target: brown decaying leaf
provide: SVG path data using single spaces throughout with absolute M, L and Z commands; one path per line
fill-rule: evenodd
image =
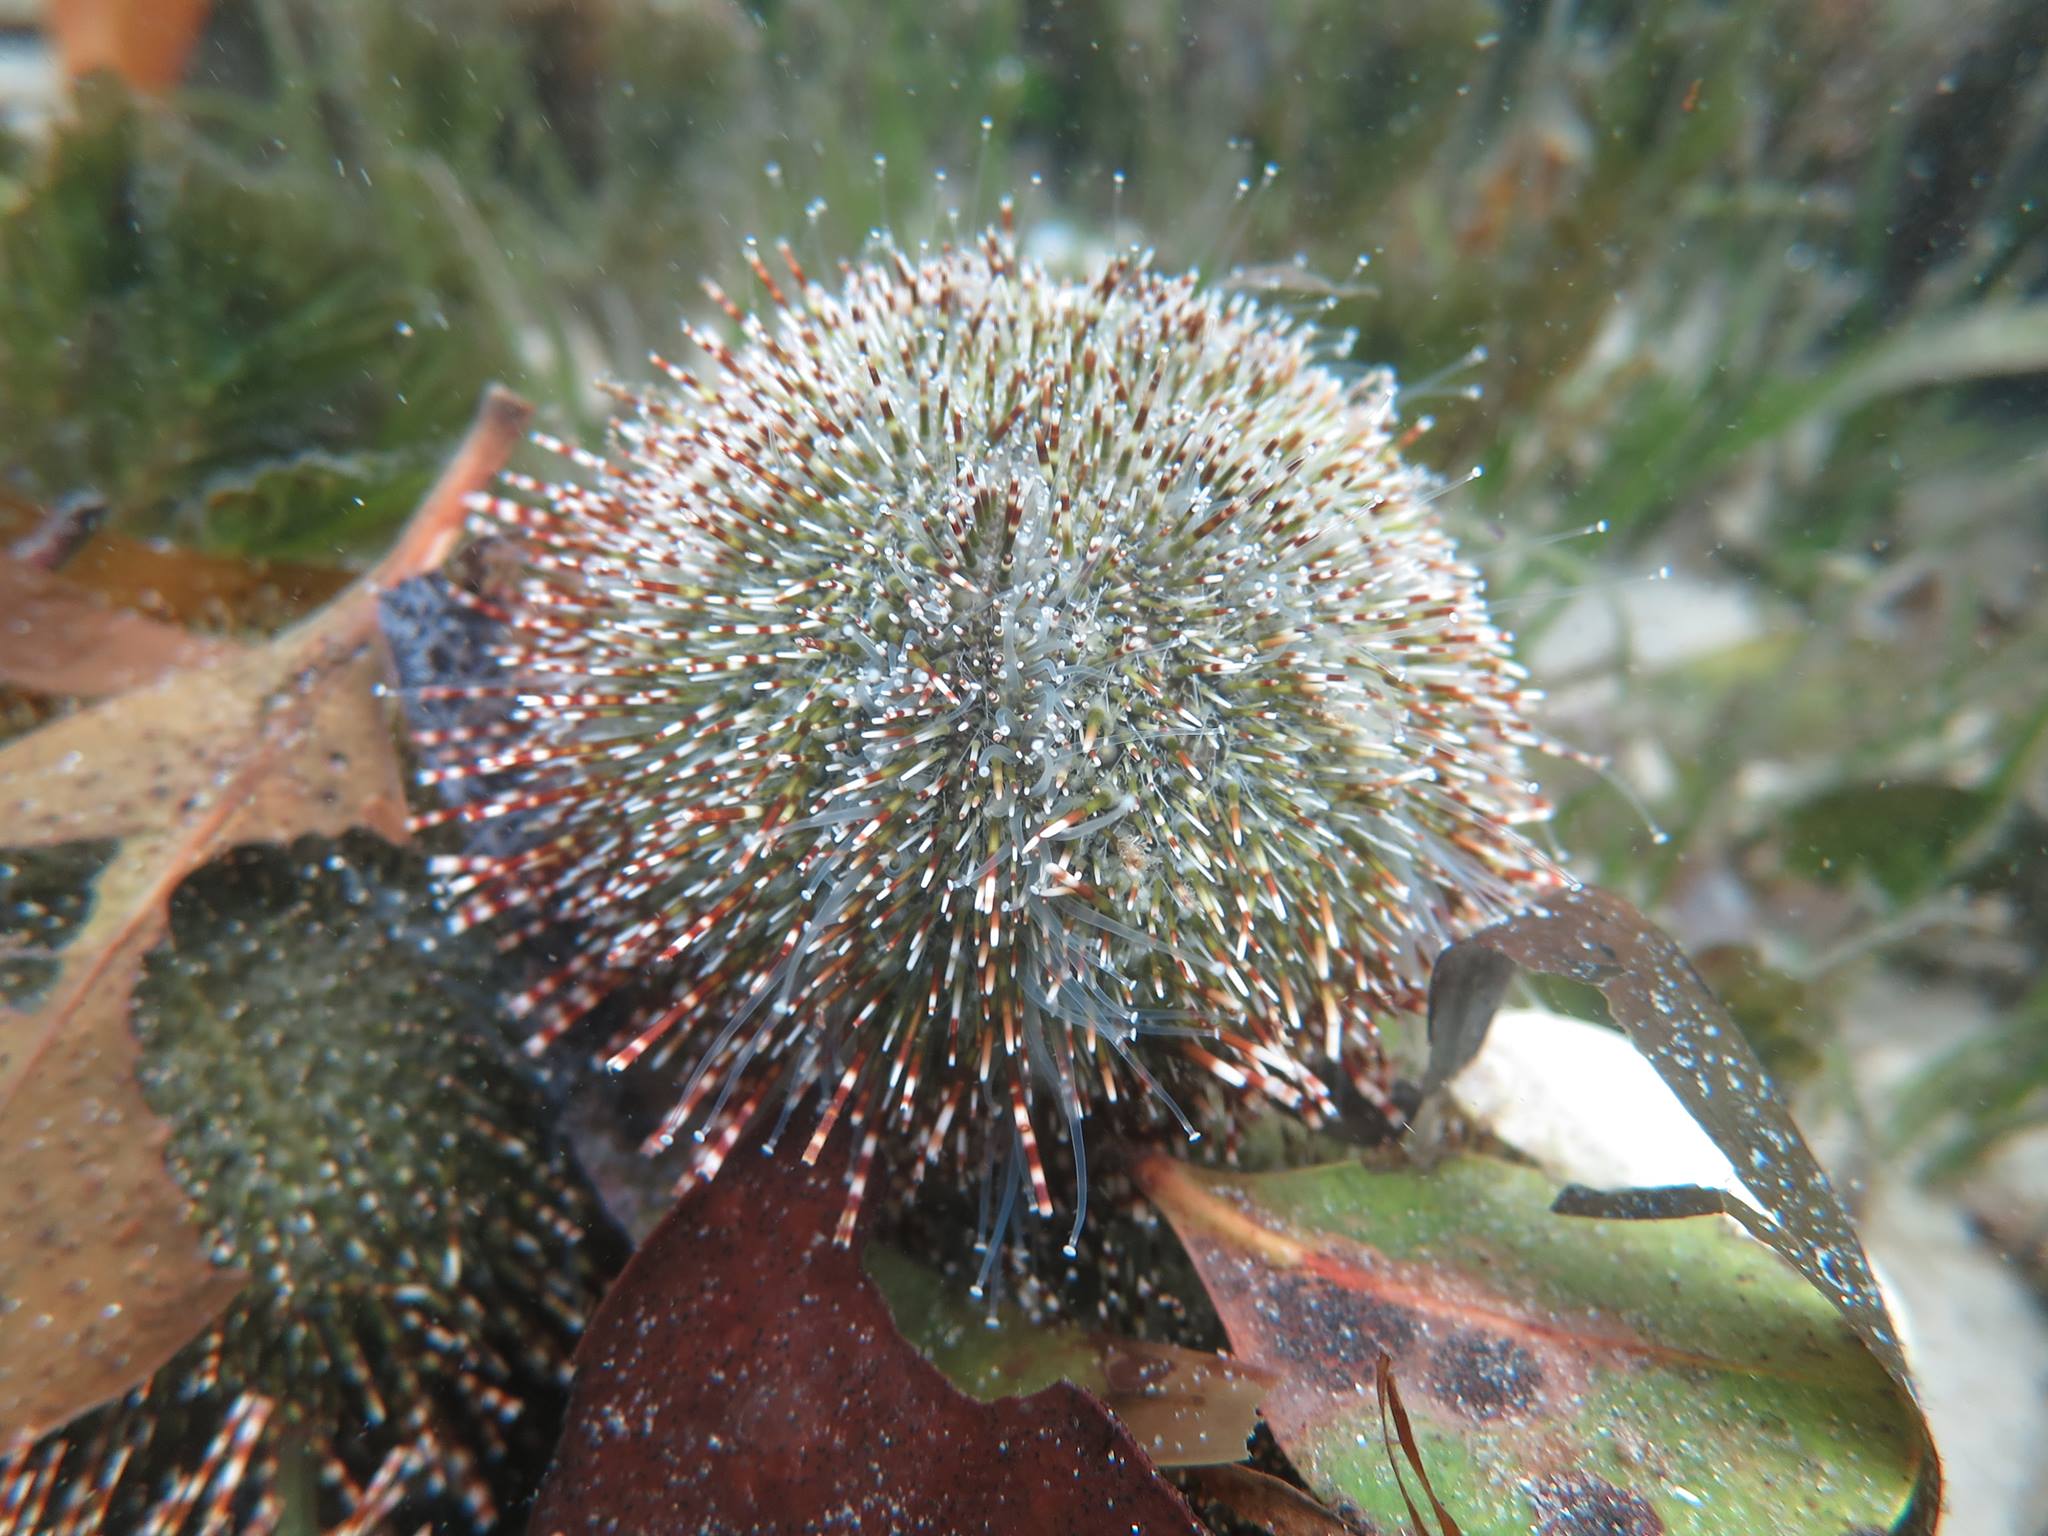
M 110 69 L 140 90 L 166 90 L 180 80 L 187 58 L 212 8 L 212 0 L 47 0 L 44 25 L 55 45 L 66 77 L 73 80 L 97 69 Z
M 1202 1497 L 1227 1507 L 1238 1518 L 1259 1525 L 1274 1536 L 1353 1536 L 1359 1527 L 1348 1525 L 1310 1496 L 1281 1479 L 1249 1466 L 1227 1465 L 1192 1469 L 1186 1476 L 1187 1484 Z
M 1227 1358 L 1159 1342 L 1097 1335 L 1090 1340 L 1103 1384 L 1101 1398 L 1159 1465 L 1170 1467 L 1208 1465 L 1240 1459 L 1257 1425 L 1257 1403 L 1271 1382 L 1266 1373 Z
M 403 790 L 387 709 L 374 692 L 385 671 L 375 607 L 380 590 L 438 564 L 461 533 L 466 495 L 491 480 L 521 436 L 531 410 L 515 397 L 494 390 L 456 456 L 388 556 L 325 610 L 262 647 L 240 648 L 50 723 L 0 750 L 0 845 L 36 847 L 85 837 L 122 839 L 95 887 L 93 913 L 68 948 L 43 1006 L 32 1013 L 0 1009 L 0 1447 L 39 1434 L 143 1381 L 225 1305 L 241 1278 L 209 1264 L 161 1155 L 163 1134 L 135 1083 L 136 1048 L 128 1027 L 129 1000 L 143 958 L 163 933 L 169 894 L 190 871 L 237 844 L 366 827 L 397 842 L 406 836 Z
M 1613 1219 L 1674 1219 L 1712 1210 L 1728 1215 L 1790 1263 L 1836 1307 L 1911 1402 L 1919 1398 L 1883 1298 L 1843 1206 L 1743 1035 L 1677 944 L 1620 897 L 1581 887 L 1452 946 L 1439 958 L 1430 983 L 1428 1091 L 1441 1087 L 1477 1054 L 1517 966 L 1590 984 L 1602 992 L 1612 1021 L 1656 1068 L 1734 1169 L 1762 1210 L 1719 1190 L 1681 1189 L 1604 1192 L 1573 1186 L 1561 1193 L 1554 1209 L 1564 1214 Z M 1934 1529 L 1941 1506 L 1940 1459 L 1920 1417 L 1925 1453 L 1912 1504 L 1899 1527 L 1902 1536 L 1923 1536 Z
M 209 553 L 129 536 L 106 528 L 103 506 L 82 494 L 47 509 L 0 490 L 0 542 L 12 562 L 55 574 L 114 609 L 132 610 L 150 619 L 202 629 L 275 630 L 312 612 L 351 584 L 359 574 L 344 567 Z
M 912 1531 L 1019 1533 L 1024 1536 L 1115 1531 L 1198 1535 L 1203 1530 L 1179 1494 L 1156 1473 L 1135 1439 L 1097 1400 L 1067 1382 L 984 1405 L 956 1389 L 898 1333 L 857 1252 L 831 1241 L 845 1198 L 846 1132 L 809 1168 L 786 1149 L 765 1156 L 757 1139 L 742 1144 L 716 1178 L 690 1192 L 648 1238 L 603 1302 L 579 1350 L 567 1428 L 529 1525 L 535 1536 L 628 1531 L 644 1536 L 707 1531 L 889 1533 Z
M 176 670 L 215 665 L 237 649 L 231 642 L 204 637 L 132 611 L 114 608 L 85 587 L 27 564 L 0 558 L 0 674 L 0 683 L 36 692 L 78 698 L 96 698 L 142 686 Z

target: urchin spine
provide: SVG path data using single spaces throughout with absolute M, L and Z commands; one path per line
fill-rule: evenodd
M 1278 312 L 1120 256 L 1090 281 L 1060 279 L 1021 259 L 1007 226 L 966 245 L 908 252 L 888 244 L 820 284 L 781 246 L 787 279 L 747 252 L 770 309 L 751 315 L 714 288 L 732 334 L 688 327 L 705 375 L 664 364 L 671 388 L 632 397 L 605 458 L 562 448 L 577 476 L 554 484 L 518 476 L 476 506 L 479 529 L 515 549 L 524 573 L 506 601 L 477 600 L 504 626 L 504 682 L 442 692 L 503 701 L 498 723 L 423 734 L 428 780 L 468 796 L 421 821 L 520 819 L 516 842 L 441 862 L 460 925 L 521 913 L 526 932 L 567 923 L 585 935 L 575 955 L 514 1001 L 544 1048 L 626 978 L 661 977 L 668 995 L 607 1047 L 610 1067 L 679 1048 L 694 1054 L 658 1143 L 692 1131 L 707 1178 L 774 1092 L 821 1105 L 803 1155 L 814 1160 L 842 1120 L 856 1125 L 844 1238 L 881 1145 L 900 1144 L 918 1176 L 943 1157 L 990 1167 L 1000 1202 L 1053 1212 L 1035 1114 L 1050 1099 L 1078 1159 L 1082 1121 L 1097 1100 L 1157 1113 L 1190 1063 L 1232 1099 L 1266 1098 L 1313 1117 L 1330 1104 L 1318 1060 L 1372 1079 L 1378 1015 L 1415 1006 L 1434 950 L 1560 878 L 1518 829 L 1548 812 L 1522 765 L 1529 694 L 1466 566 L 1428 509 L 1439 482 L 1407 461 L 1389 375 L 1344 382 L 1315 361 L 1312 331 Z

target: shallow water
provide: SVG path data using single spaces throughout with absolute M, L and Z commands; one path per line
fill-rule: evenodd
M 1445 6 L 796 3 L 227 0 L 0 9 L 0 1116 L 0 1530 L 512 1530 L 582 1524 L 800 1529 L 838 1492 L 852 1528 L 1042 1529 L 1069 1515 L 1150 1529 L 1331 1529 L 1329 1509 L 1469 1531 L 1872 1529 L 1901 1516 L 1921 1458 L 1914 1419 L 1791 1267 L 1733 1301 L 1713 1287 L 1763 1251 L 1716 1215 L 1671 1223 L 1672 1314 L 1541 1254 L 1664 1255 L 1664 1238 L 1532 1209 L 1490 1250 L 1451 1197 L 1471 1145 L 1564 1182 L 1654 1181 L 1762 1102 L 1751 1046 L 1834 1182 L 1829 1196 L 1781 1141 L 1721 1145 L 1810 1280 L 1850 1273 L 1834 1195 L 1868 1248 L 1947 1466 L 1947 1532 L 2041 1532 L 2048 989 L 2048 620 L 2048 35 L 2034 6 Z M 1701 979 L 1727 1011 L 1630 1023 L 1609 961 L 1527 977 L 1465 1089 L 1424 1104 L 1428 985 L 1442 945 L 1582 884 L 1617 894 L 1677 941 L 1655 1012 Z M 1333 1173 L 1311 1211 L 1278 1170 L 1357 1160 L 1415 1190 L 1415 1233 L 1359 1226 L 1392 1186 Z M 1636 1028 L 1676 1097 L 1656 1095 L 1561 1017 Z M 623 1320 L 705 1367 L 650 1372 Z M 1445 1349 L 1508 1374 L 1439 1391 Z M 1180 1163 L 1246 1179 L 1221 1210 Z M 1244 1310 L 1268 1286 L 1307 1318 Z M 1738 1336 L 1807 1340 L 1750 1359 Z

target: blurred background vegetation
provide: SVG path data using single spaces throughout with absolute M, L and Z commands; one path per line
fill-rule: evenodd
M 25 18 L 8 41 L 0 189 L 0 532 L 16 538 L 60 507 L 105 503 L 105 540 L 143 541 L 294 574 L 274 602 L 212 606 L 214 624 L 272 624 L 332 585 L 309 573 L 365 561 L 414 503 L 489 380 L 511 383 L 559 434 L 594 442 L 607 407 L 595 379 L 644 377 L 710 273 L 742 293 L 741 241 L 787 234 L 809 255 L 853 254 L 871 226 L 937 238 L 1017 195 L 1030 240 L 1058 260 L 1136 238 L 1358 335 L 1350 359 L 1395 365 L 1433 429 L 1415 451 L 1450 475 L 1485 473 L 1445 500 L 1551 701 L 1545 728 L 1613 765 L 1540 764 L 1561 806 L 1556 837 L 1583 874 L 1642 900 L 1694 950 L 1783 1076 L 1850 1127 L 1849 1163 L 1960 1179 L 1997 1241 L 2048 1274 L 2048 1195 L 2015 1173 L 2048 1114 L 2048 97 L 2048 10 L 2032 0 L 1443 4 L 1377 7 L 1346 0 L 870 0 L 219 0 L 186 51 L 43 90 L 20 64 L 41 46 Z

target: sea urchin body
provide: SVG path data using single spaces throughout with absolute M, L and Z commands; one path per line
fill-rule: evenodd
M 1234 1099 L 1259 1096 L 1313 1114 L 1329 1102 L 1319 1064 L 1371 1065 L 1377 1016 L 1413 1006 L 1433 952 L 1556 878 L 1517 829 L 1546 811 L 1523 767 L 1526 693 L 1469 569 L 1428 510 L 1440 482 L 1403 460 L 1392 380 L 1382 373 L 1347 381 L 1317 361 L 1314 333 L 1281 313 L 1121 257 L 1088 282 L 1049 275 L 998 229 L 969 244 L 911 253 L 886 243 L 829 285 L 749 256 L 769 306 L 749 316 L 713 289 L 737 333 L 688 333 L 710 363 L 630 402 L 606 459 L 573 452 L 575 483 L 516 480 L 477 513 L 522 566 L 502 617 L 504 682 L 483 688 L 506 702 L 498 726 L 426 733 L 427 780 L 462 798 L 426 820 L 519 817 L 519 837 L 442 863 L 460 923 L 524 914 L 583 934 L 575 955 L 517 1000 L 544 1045 L 626 978 L 656 980 L 661 999 L 607 1049 L 614 1068 L 654 1050 L 686 1052 L 687 1085 L 656 1140 L 694 1132 L 707 1176 L 757 1111 L 814 1100 L 808 1158 L 841 1121 L 854 1125 L 848 1224 L 880 1145 L 918 1168 L 954 1158 L 1052 1213 L 1039 1138 L 1047 1122 L 1073 1142 L 1091 1105 L 1123 1101 L 1162 1114 L 1192 1065 Z
M 249 1275 L 227 1310 L 139 1388 L 0 1458 L 0 1536 L 273 1532 L 485 1531 L 532 1493 L 553 1445 L 575 1345 L 618 1256 L 594 1195 L 563 1150 L 550 1145 L 543 1085 L 488 1027 L 488 946 L 450 943 L 425 913 L 425 872 L 414 857 L 361 833 L 238 849 L 186 879 L 170 902 L 170 936 L 147 960 L 133 1013 L 145 1095 L 172 1131 L 166 1155 L 218 1260 Z

